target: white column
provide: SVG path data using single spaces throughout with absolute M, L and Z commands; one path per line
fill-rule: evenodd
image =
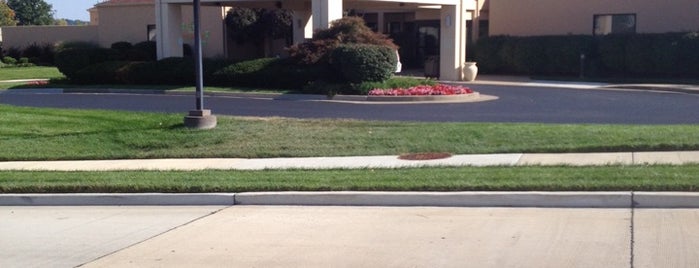
M 380 33 L 385 33 L 385 13 L 383 12 L 378 12 L 377 15 L 377 32 Z
M 303 43 L 307 39 L 312 38 L 313 33 L 312 16 L 310 10 L 306 11 L 307 10 L 293 10 L 293 44 Z
M 464 31 L 466 27 L 463 19 L 461 5 L 443 5 L 441 9 L 440 54 L 440 80 L 455 81 L 463 80 L 462 68 L 465 61 L 465 54 L 466 36 Z
M 343 14 L 342 5 L 343 0 L 312 0 L 312 10 L 313 14 L 312 18 L 313 24 L 313 30 L 322 29 L 326 29 L 330 27 L 330 22 L 342 18 L 342 12 Z
M 293 12 L 293 43 L 296 44 L 301 43 L 308 39 L 312 38 L 313 33 L 312 12 L 312 3 L 303 1 L 283 0 L 282 3 L 282 8 L 290 10 Z
M 182 40 L 182 14 L 180 5 L 166 3 L 164 0 L 157 0 L 156 5 L 157 54 L 159 60 L 160 59 L 171 57 L 183 57 Z

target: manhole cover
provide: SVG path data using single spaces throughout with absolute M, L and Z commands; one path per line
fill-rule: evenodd
M 430 160 L 443 159 L 448 158 L 452 156 L 450 153 L 437 153 L 431 152 L 433 153 L 418 153 L 404 154 L 399 156 L 399 159 L 404 160 Z

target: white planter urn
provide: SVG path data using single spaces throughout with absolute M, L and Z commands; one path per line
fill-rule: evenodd
M 464 63 L 463 72 L 463 81 L 474 81 L 477 75 L 478 71 L 478 67 L 476 66 L 476 62 L 466 62 Z

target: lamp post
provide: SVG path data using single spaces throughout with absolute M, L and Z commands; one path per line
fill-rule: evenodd
M 203 92 L 203 71 L 202 48 L 200 24 L 200 13 L 201 5 L 200 0 L 193 0 L 193 5 L 194 43 L 194 48 L 196 84 L 195 86 L 196 90 L 196 110 L 190 110 L 188 115 L 184 119 L 184 125 L 189 128 L 204 129 L 211 129 L 216 127 L 217 123 L 216 117 L 212 115 L 211 110 L 204 109 Z

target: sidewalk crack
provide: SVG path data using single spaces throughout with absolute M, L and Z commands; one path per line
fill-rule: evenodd
M 630 218 L 630 260 L 629 258 L 631 268 L 634 268 L 634 264 L 635 254 L 634 250 L 635 244 L 635 209 L 636 205 L 634 192 L 632 191 L 631 190 Z

